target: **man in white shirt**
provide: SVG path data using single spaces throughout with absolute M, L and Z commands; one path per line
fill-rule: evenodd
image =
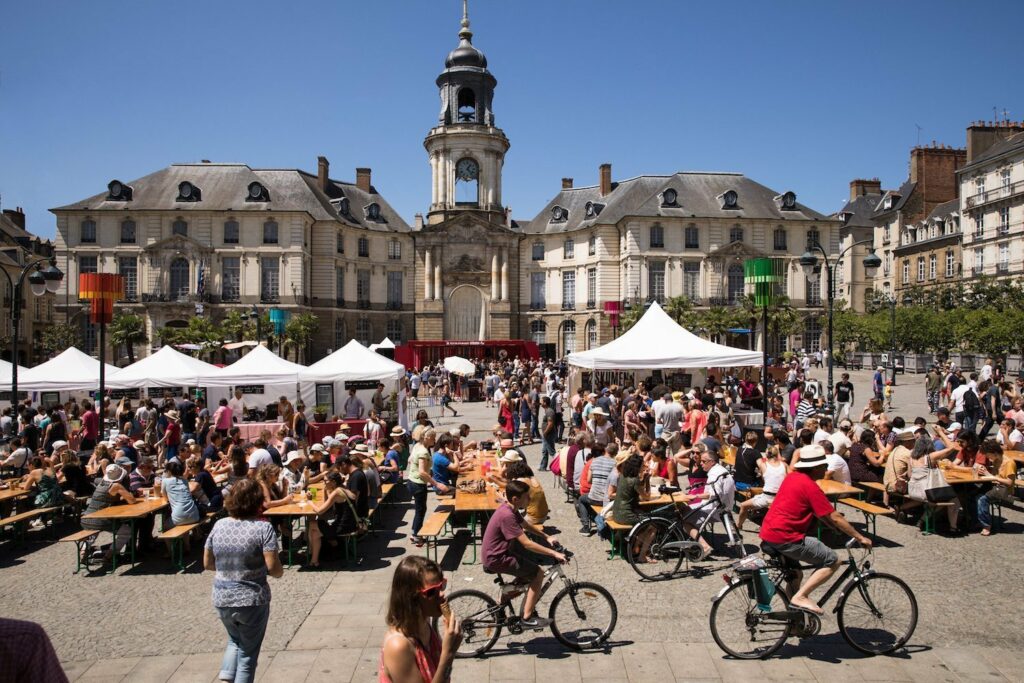
M 244 421 L 246 414 L 246 404 L 243 398 L 243 393 L 240 388 L 235 388 L 233 397 L 228 400 L 228 407 L 232 410 L 232 414 L 236 421 Z
M 9 455 L 0 462 L 5 467 L 18 469 L 23 468 L 30 454 L 29 449 L 23 446 L 21 438 L 15 437 L 10 441 L 11 451 Z
M 832 435 L 832 422 L 831 417 L 819 417 L 817 429 L 812 439 L 812 443 L 816 444 L 821 442 L 830 440 Z
M 690 522 L 684 523 L 684 528 L 691 539 L 699 542 L 702 549 L 701 559 L 705 558 L 712 552 L 712 546 L 697 532 L 700 525 L 710 515 L 718 516 L 718 509 L 732 510 L 735 497 L 735 482 L 725 467 L 720 464 L 718 454 L 708 450 L 705 444 L 699 443 L 691 457 L 699 456 L 701 468 L 707 473 L 707 482 L 703 493 L 686 497 L 690 507 L 695 509 L 696 513 Z M 721 507 L 705 504 L 712 496 L 716 496 Z
M 838 455 L 845 457 L 849 449 L 852 445 L 852 441 L 850 437 L 850 433 L 852 429 L 852 423 L 846 419 L 840 422 L 838 431 L 830 435 L 829 439 L 833 446 L 833 452 Z
M 852 485 L 852 480 L 851 475 L 847 461 L 842 456 L 838 455 L 833 452 L 833 446 L 831 441 L 825 440 L 818 445 L 824 450 L 827 464 L 826 479 L 830 479 L 848 485 Z
M 254 471 L 262 465 L 275 463 L 271 454 L 266 448 L 266 443 L 262 438 L 258 438 L 251 443 L 248 455 L 248 466 L 250 471 Z
M 996 439 L 999 444 L 1005 450 L 1019 451 L 1023 450 L 1024 434 L 1022 434 L 1013 418 L 1007 418 L 1002 421 L 999 431 L 996 435 Z
M 992 358 L 986 358 L 985 363 L 981 369 L 978 379 L 980 383 L 992 379 L 993 370 L 992 367 Z

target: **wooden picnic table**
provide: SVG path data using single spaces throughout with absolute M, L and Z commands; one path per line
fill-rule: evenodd
M 119 527 L 126 522 L 130 525 L 130 562 L 133 567 L 136 563 L 135 541 L 136 529 L 136 520 L 141 519 L 160 511 L 168 506 L 168 500 L 162 497 L 153 498 L 137 498 L 137 502 L 133 504 L 116 504 L 94 512 L 83 515 L 82 519 L 108 520 L 111 525 L 111 531 L 115 539 Z M 117 565 L 117 553 L 112 551 L 112 572 L 116 571 Z
M 0 490 L 0 503 L 10 500 L 15 500 L 27 496 L 33 492 L 31 489 L 17 488 L 19 489 L 10 488 Z
M 996 481 L 996 477 L 990 475 L 978 476 L 973 472 L 969 473 L 956 470 L 944 469 L 942 470 L 948 484 L 952 486 L 968 484 L 989 483 Z
M 479 523 L 490 516 L 501 505 L 500 494 L 500 488 L 495 485 L 488 484 L 483 493 L 469 493 L 456 487 L 454 506 L 455 513 L 469 513 L 469 528 L 473 553 L 471 559 L 463 564 L 473 564 L 477 562 L 478 527 L 482 535 L 485 524 Z M 490 461 L 492 469 L 497 466 L 495 453 L 487 451 L 479 451 L 477 455 L 474 468 L 467 472 L 460 473 L 459 480 L 464 481 L 475 481 L 484 479 L 483 462 Z
M 317 515 L 312 504 L 299 502 L 267 508 L 263 514 L 268 517 L 284 517 L 287 521 L 290 534 L 292 520 L 297 517 L 302 521 L 307 540 L 306 551 L 306 561 L 309 562 L 310 558 L 309 533 L 310 520 L 315 520 Z M 289 537 L 288 552 L 288 568 L 293 565 L 294 542 Z

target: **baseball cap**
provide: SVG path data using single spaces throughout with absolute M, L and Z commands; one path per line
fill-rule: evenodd
M 53 442 L 52 446 L 53 450 L 57 450 L 64 447 L 68 447 L 68 442 L 63 440 L 58 440 Z

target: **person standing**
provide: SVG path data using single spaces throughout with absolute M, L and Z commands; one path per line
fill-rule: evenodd
M 851 407 L 855 399 L 855 391 L 853 383 L 851 382 L 849 373 L 842 373 L 840 382 L 837 383 L 834 388 L 834 399 L 836 403 L 836 408 L 835 421 L 839 422 L 845 419 L 849 419 Z
M 349 389 L 349 395 L 346 399 L 344 405 L 345 419 L 362 419 L 366 412 L 365 406 L 362 400 L 356 394 L 356 389 Z
M 940 393 L 942 386 L 942 375 L 936 366 L 932 365 L 927 373 L 925 385 L 926 393 L 926 398 L 929 408 L 929 413 L 934 413 L 940 407 Z
M 875 399 L 881 400 L 885 397 L 883 395 L 884 389 L 884 370 L 882 366 L 878 366 L 872 380 L 872 387 Z
M 257 662 L 270 614 L 271 592 L 266 575 L 280 578 L 283 574 L 276 533 L 270 523 L 260 518 L 264 497 L 259 483 L 244 478 L 233 485 L 225 501 L 229 516 L 217 521 L 206 541 L 204 556 L 204 569 L 216 572 L 212 592 L 213 604 L 228 634 L 228 641 L 222 661 L 219 680 L 247 683 L 255 680 Z
M 542 446 L 542 455 L 539 467 L 541 471 L 549 469 L 549 459 L 554 457 L 556 452 L 555 441 L 557 434 L 557 424 L 555 412 L 551 403 L 551 399 L 547 396 L 543 396 L 540 401 L 541 408 L 543 411 L 543 426 L 541 430 Z

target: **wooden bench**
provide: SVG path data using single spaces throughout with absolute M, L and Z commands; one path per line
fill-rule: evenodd
M 83 551 L 87 548 L 99 533 L 97 530 L 92 530 L 84 529 L 80 531 L 60 539 L 60 542 L 71 542 L 75 543 L 76 551 L 76 569 L 74 573 L 77 574 L 81 572 Z
M 15 538 L 22 541 L 27 530 L 29 523 L 36 519 L 44 519 L 51 517 L 63 508 L 59 507 L 39 508 L 29 510 L 9 516 L 0 520 L 0 528 L 13 527 L 15 531 Z
M 177 565 L 179 571 L 185 571 L 184 552 L 184 544 L 191 532 L 202 524 L 203 520 L 199 522 L 184 524 L 180 524 L 162 531 L 157 534 L 157 539 L 168 541 L 170 544 L 172 562 Z
M 379 501 L 379 505 L 383 505 L 388 504 L 388 500 L 389 496 L 394 489 L 397 484 L 391 483 L 384 483 L 381 487 L 381 495 Z
M 936 511 L 940 508 L 946 508 L 951 507 L 955 504 L 953 500 L 939 503 L 933 503 L 923 502 L 924 508 L 922 535 L 929 535 L 935 533 L 935 523 L 934 519 Z
M 605 518 L 605 524 L 611 530 L 610 543 L 611 546 L 609 552 L 608 559 L 614 559 L 615 557 L 626 558 L 625 545 L 625 539 L 634 526 L 619 523 L 610 518 Z
M 894 514 L 893 510 L 864 501 L 852 498 L 841 498 L 838 502 L 858 510 L 864 515 L 866 528 L 873 536 L 877 536 L 877 518 L 879 515 L 884 516 L 891 516 Z
M 426 556 L 430 557 L 432 548 L 434 553 L 433 559 L 437 561 L 437 551 L 438 537 L 443 533 L 445 528 L 452 513 L 451 506 L 445 506 L 435 510 L 424 522 L 418 535 L 425 540 Z

